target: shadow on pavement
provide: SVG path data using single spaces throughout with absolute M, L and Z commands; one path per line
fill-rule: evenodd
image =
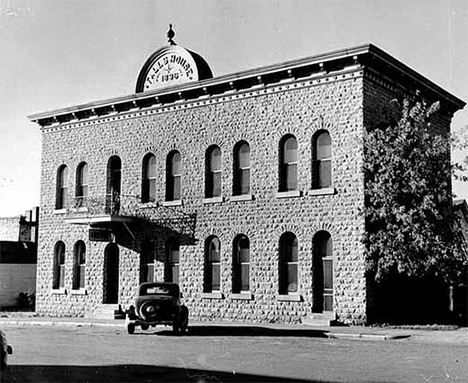
M 1 374 L 1 382 L 195 382 L 199 383 L 220 382 L 288 382 L 333 383 L 314 380 L 302 380 L 285 378 L 218 371 L 151 366 L 147 365 L 122 365 L 100 366 L 50 366 L 10 365 Z
M 138 328 L 135 335 L 149 333 L 147 334 L 177 336 L 244 336 L 248 337 L 252 336 L 269 337 L 299 337 L 322 338 L 327 338 L 327 331 L 323 330 L 305 329 L 279 329 L 256 326 L 231 326 L 225 325 L 221 326 L 213 325 L 194 325 L 188 327 L 187 332 L 181 335 L 175 334 L 170 330 L 165 329 L 161 331 L 156 330 L 156 333 L 152 327 L 148 331 L 144 331 Z

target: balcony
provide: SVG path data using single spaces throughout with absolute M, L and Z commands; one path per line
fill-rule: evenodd
M 140 199 L 134 195 L 124 195 L 117 193 L 112 194 L 98 195 L 80 197 L 76 197 L 71 200 L 66 209 L 65 222 L 73 224 L 93 224 L 119 222 L 125 223 L 134 221 Z

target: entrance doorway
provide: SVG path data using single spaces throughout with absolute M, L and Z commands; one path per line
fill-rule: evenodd
M 313 313 L 333 312 L 333 248 L 331 235 L 325 231 L 320 231 L 313 237 L 313 284 L 312 288 L 313 292 Z
M 119 291 L 119 249 L 117 245 L 111 242 L 105 249 L 104 264 L 104 296 L 103 303 L 112 304 L 118 303 Z

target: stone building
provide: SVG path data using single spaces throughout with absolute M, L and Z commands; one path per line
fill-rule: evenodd
M 372 317 L 372 300 L 367 291 L 362 239 L 364 229 L 363 133 L 367 128 L 389 120 L 394 112 L 390 100 L 419 91 L 430 100 L 439 100 L 442 104 L 434 129 L 448 134 L 452 116 L 465 103 L 372 44 L 368 44 L 214 78 L 204 58 L 175 44 L 170 34 L 169 44 L 157 50 L 142 67 L 134 94 L 38 114 L 29 117 L 39 125 L 43 136 L 41 187 L 41 207 L 36 311 L 59 316 L 87 316 L 107 305 L 129 307 L 139 282 L 156 279 L 179 282 L 192 319 L 211 320 L 300 323 L 310 320 L 338 320 L 348 323 L 364 323 Z

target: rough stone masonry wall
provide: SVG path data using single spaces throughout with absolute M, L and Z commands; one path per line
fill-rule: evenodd
M 73 197 L 76 167 L 84 160 L 89 165 L 89 195 L 105 193 L 107 160 L 114 154 L 122 159 L 122 194 L 141 194 L 142 161 L 147 152 L 155 153 L 157 161 L 157 203 L 165 200 L 165 170 L 167 154 L 173 149 L 179 150 L 182 158 L 182 206 L 160 208 L 196 214 L 195 241 L 183 240 L 180 252 L 180 285 L 191 317 L 200 320 L 252 321 L 257 322 L 299 322 L 312 313 L 312 237 L 320 230 L 326 230 L 332 235 L 334 264 L 334 309 L 339 319 L 349 323 L 362 323 L 366 318 L 366 299 L 362 237 L 365 224 L 360 212 L 363 206 L 362 147 L 359 138 L 363 129 L 362 78 L 358 76 L 347 80 L 324 82 L 317 86 L 286 90 L 279 92 L 163 112 L 153 115 L 43 133 L 41 224 L 39 244 L 37 311 L 41 313 L 60 316 L 82 315 L 93 310 L 103 302 L 103 268 L 105 243 L 89 241 L 86 226 L 64 223 L 65 214 L 54 212 L 56 171 L 63 163 L 68 166 L 69 197 Z M 159 260 L 164 257 L 162 244 L 172 232 L 152 226 L 143 227 L 132 225 L 134 240 L 124 231 L 119 231 L 116 241 L 120 249 L 120 285 L 119 302 L 125 308 L 131 304 L 140 276 L 139 245 L 144 238 L 156 238 Z M 288 231 L 294 232 L 299 242 L 299 292 L 303 301 L 278 301 L 278 259 L 280 235 Z M 321 129 L 329 130 L 332 138 L 334 195 L 308 195 L 311 186 L 311 146 L 313 133 Z M 298 186 L 303 195 L 295 198 L 277 198 L 278 184 L 278 148 L 281 138 L 287 134 L 295 135 L 299 144 Z M 240 300 L 232 295 L 232 244 L 235 236 L 242 233 L 250 237 L 250 267 L 252 300 Z M 248 141 L 251 151 L 251 186 L 252 200 L 235 202 L 230 200 L 232 191 L 233 147 L 241 140 Z M 203 298 L 203 265 L 205 240 L 211 235 L 217 235 L 221 242 L 221 285 L 222 299 Z M 222 203 L 204 204 L 205 151 L 214 143 L 222 149 Z M 83 240 L 87 247 L 86 280 L 86 295 L 71 293 L 73 248 L 77 240 Z M 61 239 L 66 245 L 66 295 L 52 292 L 52 271 L 54 244 Z M 162 264 L 157 264 L 157 276 L 162 277 Z

